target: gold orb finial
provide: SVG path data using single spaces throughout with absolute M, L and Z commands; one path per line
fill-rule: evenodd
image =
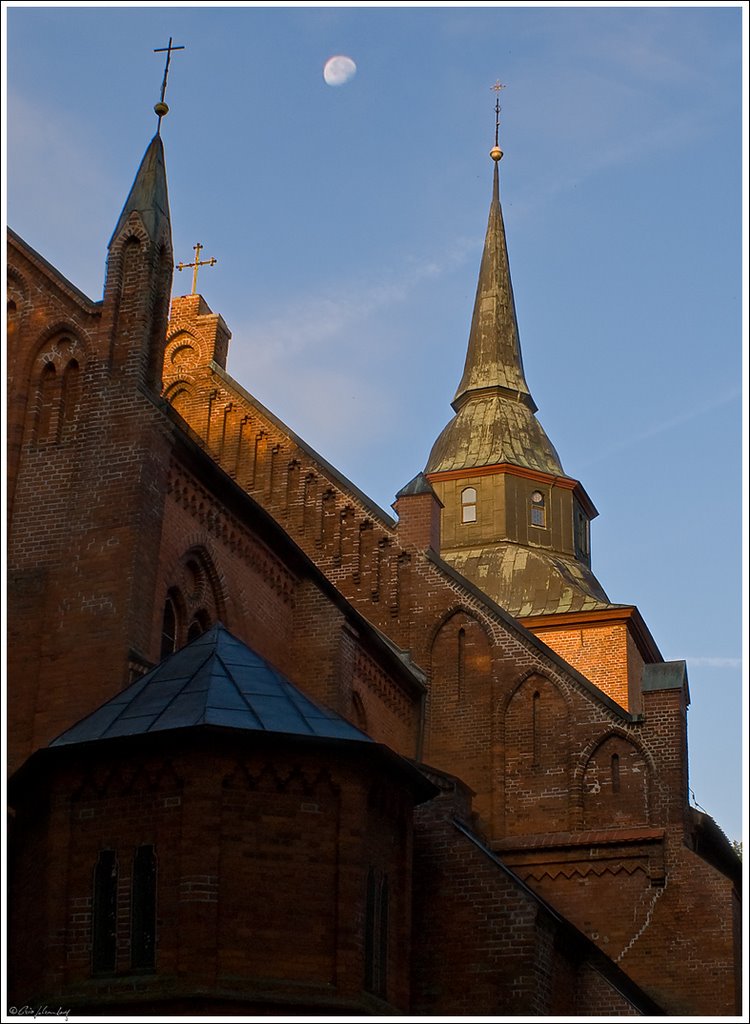
M 164 74 L 162 82 L 160 100 L 154 105 L 154 111 L 158 118 L 157 134 L 160 134 L 161 121 L 164 116 L 169 112 L 169 108 L 165 101 L 165 96 L 167 85 L 170 62 L 172 52 L 185 49 L 185 46 L 173 46 L 172 41 L 172 37 L 169 37 L 168 47 L 155 49 L 154 52 L 166 52 L 166 58 Z
M 502 159 L 503 155 L 503 151 L 496 145 L 490 150 L 490 155 L 493 161 L 497 162 Z

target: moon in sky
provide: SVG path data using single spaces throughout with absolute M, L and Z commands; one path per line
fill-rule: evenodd
M 330 86 L 339 86 L 344 84 L 350 80 L 355 74 L 357 69 L 355 63 L 351 58 L 341 55 L 336 55 L 328 59 L 324 65 L 323 76 L 326 83 Z

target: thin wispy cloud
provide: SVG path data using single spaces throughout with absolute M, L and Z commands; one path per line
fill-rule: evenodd
M 607 447 L 592 458 L 587 459 L 580 464 L 581 469 L 585 468 L 610 458 L 612 455 L 631 448 L 654 437 L 668 432 L 682 426 L 686 423 L 699 418 L 714 410 L 736 402 L 741 396 L 741 389 L 735 386 L 722 394 L 698 407 L 693 407 L 691 411 L 676 415 L 658 423 L 654 424 L 642 431 L 629 433 L 619 441 Z
M 612 124 L 612 131 L 603 131 L 596 140 L 596 145 L 589 141 L 584 154 L 569 150 L 567 160 L 562 154 L 554 166 L 554 174 L 548 174 L 540 181 L 533 182 L 525 197 L 515 203 L 517 216 L 533 208 L 543 207 L 559 196 L 571 191 L 601 173 L 622 166 L 632 165 L 642 160 L 653 159 L 661 153 L 690 144 L 698 135 L 695 112 L 686 112 L 681 116 L 674 116 L 651 124 L 648 129 L 624 134 Z M 571 130 L 576 118 L 581 118 L 578 110 L 567 122 Z
M 477 239 L 460 239 L 440 255 L 403 261 L 400 267 L 379 281 L 349 280 L 323 290 L 323 297 L 310 295 L 297 302 L 286 305 L 283 314 L 240 325 L 234 333 L 247 349 L 254 352 L 254 366 L 283 363 L 286 372 L 286 361 L 292 356 L 300 356 L 309 351 L 318 361 L 326 345 L 334 344 L 344 335 L 360 330 L 367 319 L 381 310 L 406 301 L 424 283 L 450 274 L 464 263 L 469 253 L 476 252 Z
M 39 104 L 16 92 L 8 96 L 8 128 L 7 195 L 9 223 L 34 247 L 43 248 L 46 257 L 60 265 L 66 275 L 95 300 L 100 296 L 103 276 L 103 246 L 107 240 L 100 227 L 103 218 L 114 222 L 112 209 L 117 203 L 110 169 L 92 141 L 91 127 L 49 104 Z
M 701 656 L 695 657 L 687 656 L 685 659 L 689 665 L 701 667 L 725 669 L 729 669 L 733 670 L 741 668 L 742 664 L 742 659 L 738 658 L 724 657 Z
M 695 89 L 702 83 L 704 75 L 703 69 L 678 57 L 673 46 L 674 21 L 666 17 L 660 17 L 653 12 L 646 18 L 641 18 L 636 25 L 627 18 L 620 18 L 612 28 L 601 23 L 594 33 L 581 33 L 577 41 L 581 59 L 604 62 L 611 68 L 623 72 L 636 81 L 642 80 L 648 83 L 659 82 L 681 85 Z

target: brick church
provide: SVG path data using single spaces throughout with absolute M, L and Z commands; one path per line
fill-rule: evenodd
M 637 608 L 610 600 L 592 570 L 588 527 L 597 510 L 580 482 L 568 476 L 540 421 L 524 374 L 499 193 L 499 148 L 493 149 L 491 202 L 465 364 L 449 420 L 418 474 L 397 493 L 392 518 L 325 460 L 227 372 L 230 329 L 198 293 L 172 298 L 173 258 L 164 145 L 158 132 L 146 151 L 109 243 L 103 299 L 94 302 L 12 231 L 8 243 L 8 499 L 9 999 L 14 1005 L 60 1005 L 76 1015 L 729 1015 L 740 1012 L 740 861 L 713 819 L 688 805 L 686 725 L 689 692 L 684 662 L 665 662 Z

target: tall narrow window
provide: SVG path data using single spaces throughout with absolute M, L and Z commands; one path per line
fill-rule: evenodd
M 465 663 L 465 630 L 462 626 L 458 631 L 457 642 L 458 640 L 457 659 L 457 695 L 460 700 L 464 687 Z
M 576 501 L 574 503 L 574 541 L 576 557 L 588 562 L 590 555 L 590 547 L 589 520 Z
M 165 603 L 163 618 L 160 658 L 164 659 L 176 650 L 177 642 L 177 621 L 175 607 L 172 600 L 169 596 Z
M 540 694 L 538 691 L 533 693 L 532 702 L 532 767 L 538 767 L 540 763 L 541 747 L 541 717 Z
M 539 491 L 535 491 L 531 494 L 530 503 L 530 525 L 538 527 L 546 527 L 546 509 L 544 495 Z
M 117 895 L 117 868 L 115 852 L 111 850 L 104 850 L 100 852 L 95 870 L 92 924 L 92 968 L 94 972 L 114 972 L 116 963 L 116 917 Z
M 201 608 L 194 616 L 188 629 L 187 641 L 189 643 L 201 636 L 210 626 L 210 619 L 207 612 Z
M 367 992 L 374 992 L 376 968 L 375 961 L 375 932 L 376 910 L 376 885 L 374 869 L 370 868 L 368 872 L 367 880 L 364 935 L 364 954 L 365 966 L 364 987 Z
M 477 521 L 477 493 L 475 488 L 471 487 L 467 487 L 461 492 L 462 520 L 463 523 L 471 523 Z
M 53 440 L 57 430 L 58 398 L 58 382 L 54 364 L 50 362 L 45 365 L 40 377 L 38 391 L 38 406 L 37 441 L 46 441 Z
M 63 374 L 62 387 L 62 400 L 61 425 L 63 429 L 69 426 L 74 419 L 76 410 L 80 400 L 80 369 L 76 360 L 70 360 Z
M 132 893 L 131 936 L 131 966 L 135 969 L 149 969 L 155 966 L 156 888 L 156 859 L 153 845 L 145 845 L 137 848 L 134 859 Z
M 384 874 L 378 886 L 375 871 L 370 867 L 367 880 L 364 945 L 365 971 L 365 990 L 381 997 L 386 998 L 389 919 L 390 914 L 388 877 Z
M 611 769 L 612 791 L 614 793 L 620 793 L 620 771 L 619 756 L 617 753 L 613 753 L 611 757 Z
M 389 891 L 388 878 L 385 874 L 381 883 L 380 892 L 378 949 L 378 975 L 374 991 L 384 999 L 387 995 L 387 978 L 389 926 Z

